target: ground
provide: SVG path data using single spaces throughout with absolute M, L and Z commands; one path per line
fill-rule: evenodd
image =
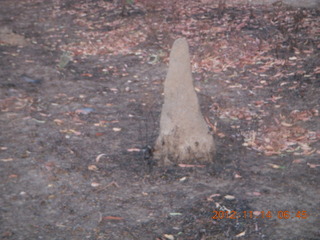
M 1 213 L 0 232 L 1 239 L 15 240 L 38 239 L 113 239 L 195 240 L 232 239 L 320 239 L 320 161 L 320 117 L 319 113 L 320 75 L 319 60 L 320 54 L 319 9 L 296 9 L 279 2 L 269 6 L 215 3 L 208 1 L 177 1 L 137 2 L 124 10 L 114 2 L 99 0 L 82 0 L 78 1 L 2 0 L 0 4 L 0 111 L 0 209 Z M 158 133 L 163 86 L 171 43 L 178 37 L 186 37 L 190 45 L 194 80 L 204 116 L 217 144 L 217 155 L 214 164 L 206 166 L 184 166 L 160 167 L 145 146 L 153 145 Z

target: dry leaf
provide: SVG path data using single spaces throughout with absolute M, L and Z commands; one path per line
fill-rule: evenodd
M 183 177 L 178 180 L 181 182 L 183 182 L 187 180 L 187 177 Z
M 8 162 L 13 161 L 13 158 L 7 158 L 5 159 L 1 159 L 0 161 L 4 162 Z
M 112 216 L 107 216 L 103 217 L 103 220 L 119 220 L 117 221 L 122 220 L 124 219 L 122 217 Z
M 261 196 L 261 193 L 259 192 L 246 192 L 247 195 L 252 196 Z
M 224 138 L 226 135 L 224 133 L 220 132 L 217 134 L 215 134 L 221 138 Z
M 316 149 L 312 149 L 309 151 L 305 151 L 302 153 L 306 156 L 308 156 L 316 152 Z
M 108 155 L 106 154 L 99 154 L 96 158 L 96 162 L 99 162 L 101 158 L 101 157 L 106 156 Z
M 275 169 L 278 169 L 282 167 L 279 165 L 274 164 L 270 163 L 268 163 L 268 165 Z
M 236 237 L 240 237 L 245 236 L 246 231 L 244 231 L 236 235 Z
M 110 88 L 111 91 L 115 93 L 117 93 L 119 90 L 116 88 Z
M 305 161 L 302 159 L 297 159 L 293 160 L 293 163 L 300 164 L 298 163 L 303 163 Z
M 129 152 L 139 152 L 142 150 L 138 148 L 130 148 L 126 150 Z
M 98 171 L 98 167 L 95 165 L 89 165 L 88 168 L 88 170 L 93 171 Z
M 196 167 L 203 168 L 206 166 L 204 165 L 200 165 L 186 164 L 178 164 L 179 167 L 185 168 Z
M 281 122 L 281 125 L 287 127 L 292 127 L 294 125 L 289 123 L 283 122 Z
M 230 195 L 226 195 L 224 198 L 228 200 L 234 200 L 236 198 L 234 196 Z
M 195 87 L 194 86 L 194 90 L 197 92 L 201 92 L 201 90 L 199 88 Z
M 311 168 L 315 168 L 320 167 L 320 164 L 313 164 L 307 163 L 307 165 Z
M 229 86 L 229 88 L 242 88 L 242 84 L 238 84 L 237 82 L 237 84 Z
M 181 216 L 182 214 L 183 213 L 173 212 L 168 214 L 171 216 Z
M 169 234 L 164 234 L 164 237 L 169 240 L 174 240 L 174 236 Z
M 236 179 L 242 178 L 242 176 L 236 173 L 234 176 Z
M 81 76 L 88 77 L 92 77 L 93 75 L 89 73 L 84 73 L 82 74 L 81 75 Z
M 60 130 L 61 133 L 70 133 L 74 134 L 78 136 L 81 135 L 81 132 L 77 131 L 73 129 L 63 129 L 65 130 Z
M 59 126 L 63 124 L 63 120 L 58 119 L 54 119 L 53 122 Z
M 100 183 L 94 182 L 92 182 L 91 185 L 93 187 L 99 187 L 100 185 Z
M 221 195 L 219 194 L 214 194 L 210 195 L 207 199 L 207 201 L 213 201 L 214 196 L 215 197 L 219 197 Z

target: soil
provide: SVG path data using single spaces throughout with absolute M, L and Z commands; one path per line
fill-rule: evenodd
M 320 239 L 320 140 L 320 118 L 319 112 L 320 77 L 319 60 L 320 54 L 319 9 L 297 9 L 286 6 L 209 5 L 196 1 L 185 1 L 181 8 L 142 5 L 128 6 L 125 12 L 113 2 L 100 0 L 56 1 L 25 0 L 2 0 L 0 4 L 0 112 L 0 238 L 9 240 L 44 239 L 120 239 L 184 239 L 208 240 L 219 239 L 298 239 L 311 240 Z M 159 167 L 152 157 L 152 146 L 158 134 L 163 88 L 162 84 L 166 74 L 169 48 L 176 37 L 186 37 L 190 43 L 196 88 L 203 113 L 217 144 L 217 156 L 214 164 L 205 166 L 185 166 Z

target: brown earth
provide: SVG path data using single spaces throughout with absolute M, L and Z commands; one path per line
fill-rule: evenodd
M 320 161 L 320 118 L 319 113 L 320 75 L 319 62 L 320 36 L 319 9 L 296 9 L 285 6 L 209 5 L 195 1 L 176 1 L 168 6 L 164 3 L 154 6 L 139 4 L 131 8 L 123 17 L 119 7 L 109 1 L 95 0 L 66 1 L 14 0 L 1 0 L 0 5 L 0 133 L 0 239 L 20 240 L 33 239 L 147 239 L 197 239 L 201 240 L 226 239 L 288 239 L 311 240 L 320 239 Z M 217 143 L 217 160 L 212 166 L 198 167 L 159 167 L 145 146 L 153 144 L 157 135 L 162 101 L 162 84 L 166 74 L 168 53 L 173 40 L 179 37 L 186 37 L 190 43 L 195 82 L 203 113 Z

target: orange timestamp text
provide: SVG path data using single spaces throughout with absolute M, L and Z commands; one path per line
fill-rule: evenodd
M 248 219 L 259 219 L 257 218 L 268 219 L 274 218 L 283 219 L 291 219 L 295 218 L 302 219 L 307 219 L 310 215 L 306 212 L 308 211 L 274 211 L 276 212 L 268 211 L 239 211 L 241 212 L 235 211 L 219 211 L 215 210 L 211 213 L 213 213 L 212 219 L 218 220 L 223 219 L 237 219 L 241 218 Z

